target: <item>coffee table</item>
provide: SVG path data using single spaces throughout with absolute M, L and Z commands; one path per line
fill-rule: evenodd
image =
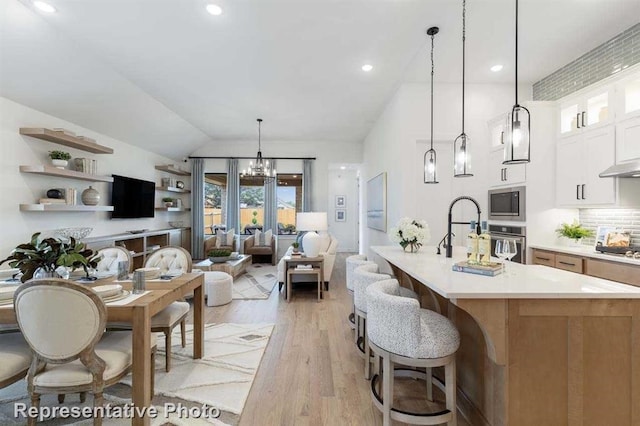
M 199 269 L 207 271 L 219 271 L 228 273 L 234 278 L 246 272 L 246 267 L 252 263 L 252 255 L 240 255 L 239 259 L 230 260 L 219 263 L 214 263 L 207 259 L 194 264 L 193 267 Z

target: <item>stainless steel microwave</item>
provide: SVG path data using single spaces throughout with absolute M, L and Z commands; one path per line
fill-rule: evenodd
M 507 220 L 512 221 L 526 221 L 526 203 L 526 186 L 519 186 L 521 187 L 504 188 L 489 190 L 488 197 L 489 215 L 489 219 L 501 221 Z

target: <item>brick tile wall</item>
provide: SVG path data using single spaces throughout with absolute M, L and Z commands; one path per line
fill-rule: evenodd
M 636 209 L 580 209 L 579 214 L 579 221 L 584 227 L 596 231 L 598 226 L 615 226 L 631 233 L 631 244 L 640 246 L 640 210 Z M 593 246 L 595 242 L 594 238 L 583 239 L 583 244 Z
M 630 28 L 544 78 L 533 85 L 533 100 L 548 101 L 554 101 L 595 83 L 620 71 L 640 62 L 640 22 Z

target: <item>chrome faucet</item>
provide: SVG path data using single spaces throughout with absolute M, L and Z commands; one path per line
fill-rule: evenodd
M 447 235 L 444 237 L 447 238 L 446 249 L 446 257 L 451 259 L 452 255 L 452 224 L 469 224 L 472 222 L 452 222 L 452 210 L 455 204 L 460 201 L 464 200 L 468 200 L 474 203 L 477 209 L 477 216 L 476 229 L 478 234 L 482 233 L 481 232 L 481 227 L 480 223 L 481 217 L 481 210 L 478 202 L 474 199 L 468 196 L 461 196 L 454 199 L 450 205 L 448 215 L 448 220 Z

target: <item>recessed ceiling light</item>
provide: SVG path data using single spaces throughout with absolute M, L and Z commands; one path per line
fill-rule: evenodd
M 369 72 L 373 70 L 373 66 L 369 64 L 366 64 L 362 66 L 362 70 L 365 72 Z
M 503 65 L 499 64 L 497 64 L 493 66 L 489 69 L 493 72 L 498 72 L 502 70 L 503 69 Z
M 296 178 L 297 178 L 297 175 L 294 175 L 291 177 Z
M 213 4 L 209 4 L 206 6 L 206 10 L 212 15 L 217 16 L 222 14 L 222 9 L 220 6 Z
M 51 13 L 57 12 L 56 11 L 56 9 L 51 5 L 45 2 L 41 1 L 34 1 L 33 4 L 35 7 L 44 12 Z
M 346 168 L 346 166 L 341 166 L 340 168 L 341 170 L 345 170 Z

